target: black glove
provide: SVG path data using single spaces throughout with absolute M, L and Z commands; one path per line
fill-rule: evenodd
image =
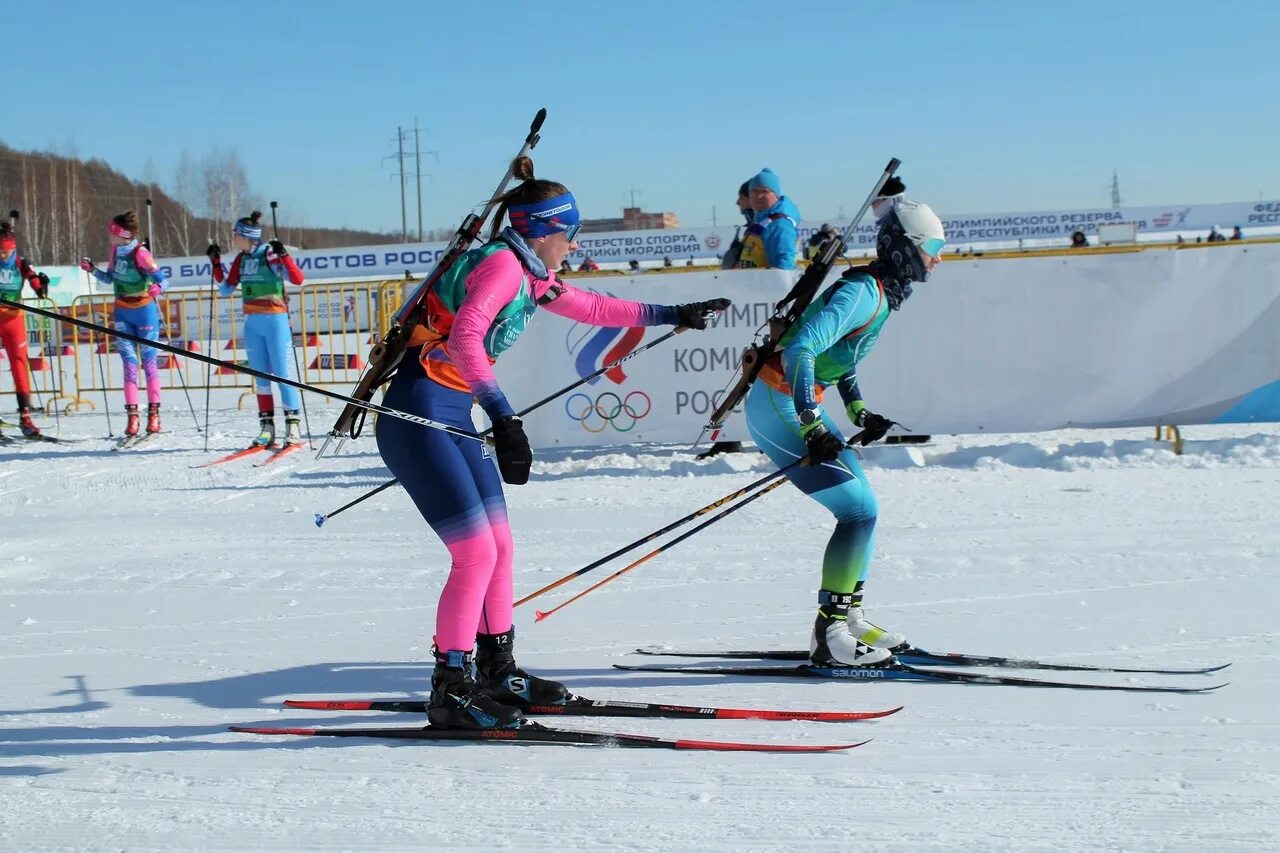
M 45 273 L 42 272 L 37 275 L 36 281 L 32 283 L 33 289 L 38 298 L 46 298 L 48 294 L 50 279 Z
M 277 239 L 272 239 L 268 244 L 274 254 L 279 258 L 287 257 L 288 253 L 287 250 L 283 243 Z
M 862 446 L 866 446 L 883 438 L 896 422 L 878 414 L 863 409 L 856 423 L 863 428 L 859 441 Z
M 522 485 L 528 483 L 533 456 L 519 416 L 510 415 L 499 419 L 493 423 L 493 436 L 500 473 L 504 482 L 514 485 Z
M 826 462 L 834 461 L 845 448 L 844 442 L 819 422 L 807 430 L 804 434 L 804 440 L 809 452 L 809 463 L 814 465 Z
M 220 263 L 221 248 L 215 241 L 208 246 L 206 250 L 206 254 L 214 264 Z
M 678 317 L 677 325 L 683 327 L 695 330 L 705 330 L 707 326 L 706 314 L 713 311 L 718 312 L 727 309 L 731 304 L 731 300 L 723 297 L 707 301 L 683 304 L 676 306 Z

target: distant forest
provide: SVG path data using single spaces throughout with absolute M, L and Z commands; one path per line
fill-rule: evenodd
M 105 257 L 108 243 L 106 227 L 111 217 L 130 209 L 137 211 L 145 233 L 147 226 L 145 199 L 151 199 L 155 233 L 147 235 L 158 257 L 203 255 L 211 236 L 229 253 L 231 225 L 254 208 L 263 211 L 264 235 L 271 232 L 269 203 L 253 193 L 245 169 L 235 151 L 216 150 L 199 160 L 184 151 L 170 181 L 133 181 L 98 159 L 86 161 L 50 152 L 21 152 L 0 144 L 0 217 L 19 210 L 17 229 L 21 254 L 34 264 L 69 265 L 86 256 L 100 260 Z M 298 226 L 283 206 L 279 208 L 280 238 L 290 246 L 312 249 L 400 242 L 400 235 L 347 229 Z

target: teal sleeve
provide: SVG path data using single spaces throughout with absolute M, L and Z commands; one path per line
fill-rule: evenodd
M 873 284 L 869 286 L 860 282 L 851 281 L 825 294 L 827 300 L 823 308 L 811 316 L 782 354 L 784 376 L 791 388 L 797 412 L 817 406 L 814 371 L 817 357 L 835 345 L 840 339 L 872 320 L 879 307 L 878 293 Z

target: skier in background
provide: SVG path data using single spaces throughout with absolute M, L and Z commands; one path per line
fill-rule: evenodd
M 233 230 L 233 247 L 239 251 L 228 270 L 221 264 L 221 247 L 215 242 L 206 249 L 221 296 L 231 296 L 240 286 L 245 318 L 243 339 L 250 366 L 254 369 L 294 380 L 292 354 L 293 340 L 285 291 L 285 275 L 291 285 L 301 285 L 305 279 L 302 272 L 279 239 L 262 243 L 261 211 L 256 211 L 236 221 Z M 275 444 L 274 400 L 270 380 L 254 377 L 258 404 L 260 433 L 251 444 L 270 448 Z M 280 384 L 279 390 L 285 418 L 285 447 L 301 443 L 300 392 L 292 386 Z
M 581 323 L 610 327 L 677 325 L 704 330 L 707 312 L 728 307 L 727 298 L 677 306 L 638 303 L 577 289 L 554 276 L 562 260 L 575 250 L 580 217 L 574 196 L 560 183 L 535 179 L 532 160 L 524 156 L 513 162 L 513 175 L 523 182 L 500 197 L 489 242 L 464 254 L 434 285 L 425 302 L 424 322 L 416 327 L 383 404 L 470 431 L 473 397 L 492 421 L 497 471 L 480 442 L 391 417 L 377 420 L 377 442 L 384 462 L 409 492 L 418 509 L 448 549 L 453 562 L 436 611 L 431 701 L 428 714 L 431 725 L 468 728 L 515 727 L 523 722 L 522 706 L 564 703 L 569 693 L 563 684 L 529 675 L 515 663 L 513 618 L 513 544 L 501 482 L 520 486 L 528 481 L 533 456 L 521 422 L 497 382 L 491 365 L 522 333 L 539 307 Z M 501 229 L 504 214 L 511 225 Z
M 136 212 L 131 210 L 113 217 L 109 225 L 111 252 L 108 272 L 100 271 L 90 258 L 81 258 L 80 268 L 94 276 L 100 290 L 110 289 L 115 293 L 114 329 L 149 340 L 158 340 L 161 320 L 156 299 L 167 287 L 166 276 L 147 249 L 138 241 L 139 221 Z M 148 404 L 147 433 L 160 433 L 161 386 L 156 350 L 148 346 L 136 347 L 133 341 L 117 338 L 116 343 L 123 365 L 123 389 L 127 419 L 125 436 L 135 436 L 139 431 L 138 392 L 138 369 L 140 358 L 145 375 Z
M 835 385 L 850 419 L 864 430 L 863 445 L 883 437 L 893 422 L 866 409 L 857 381 L 856 365 L 872 348 L 891 312 L 899 309 L 912 292 L 912 283 L 924 282 L 938 262 L 946 240 L 942 223 L 927 205 L 895 197 L 879 200 L 877 212 L 882 216 L 877 237 L 877 258 L 867 266 L 852 269 L 821 293 L 780 340 L 779 352 L 766 362 L 745 403 L 748 428 L 760 449 L 780 468 L 808 455 L 809 461 L 788 474 L 792 484 L 830 510 L 838 521 L 824 552 L 817 616 L 810 643 L 810 661 L 819 666 L 882 666 L 893 662 L 892 650 L 907 645 L 904 635 L 884 630 L 864 618 L 863 592 L 873 550 L 877 500 L 857 459 L 823 405 L 823 391 Z
M 20 309 L 0 304 L 0 343 L 7 355 L 14 382 L 19 414 L 19 426 L 23 435 L 29 438 L 39 438 L 41 433 L 32 420 L 30 409 L 30 376 L 27 333 L 24 314 Z M 18 254 L 16 237 L 8 220 L 0 221 L 0 300 L 17 302 L 21 300 L 23 281 L 27 282 L 38 298 L 46 298 L 48 294 L 49 277 L 33 270 L 27 261 Z

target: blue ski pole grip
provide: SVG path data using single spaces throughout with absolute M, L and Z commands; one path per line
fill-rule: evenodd
M 326 516 L 322 514 L 316 513 L 315 516 L 315 524 L 318 528 L 322 527 L 325 520 L 326 520 Z

